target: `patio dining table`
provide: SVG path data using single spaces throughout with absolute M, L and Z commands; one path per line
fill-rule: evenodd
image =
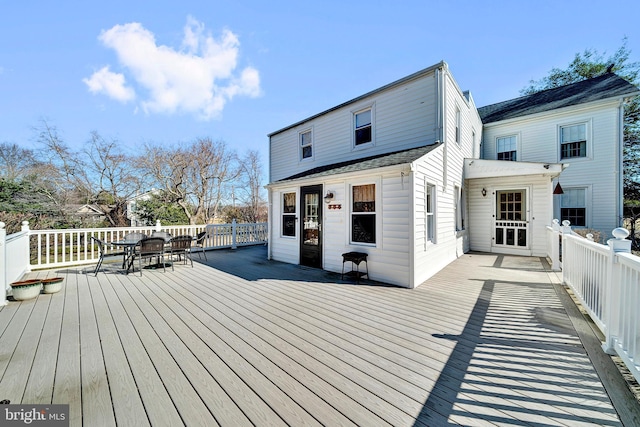
M 122 240 L 111 242 L 115 246 L 124 247 L 124 252 L 122 268 L 127 274 L 132 267 L 134 260 L 135 249 L 136 245 L 140 242 L 139 236 L 125 236 Z

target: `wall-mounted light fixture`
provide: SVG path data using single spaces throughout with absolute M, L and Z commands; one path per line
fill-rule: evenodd
M 329 189 L 324 197 L 325 204 L 326 203 L 330 203 L 334 198 L 334 193 L 331 191 Z
M 483 197 L 486 197 L 487 193 L 487 190 L 484 188 L 482 188 L 481 193 Z

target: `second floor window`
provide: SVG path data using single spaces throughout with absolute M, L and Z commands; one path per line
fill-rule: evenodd
M 461 114 L 460 109 L 456 107 L 455 118 L 455 140 L 459 145 L 461 142 Z
M 517 161 L 517 140 L 515 135 L 511 136 L 496 138 L 497 152 L 497 160 L 513 161 Z
M 564 126 L 560 128 L 561 159 L 581 157 L 587 157 L 587 148 L 586 125 L 583 123 L 569 126 Z
M 354 142 L 355 146 L 357 146 L 368 143 L 372 141 L 372 112 L 371 108 L 366 110 L 362 111 L 355 114 L 355 137 Z
M 300 146 L 301 154 L 300 158 L 305 159 L 312 158 L 313 156 L 312 139 L 312 135 L 311 130 L 299 133 Z

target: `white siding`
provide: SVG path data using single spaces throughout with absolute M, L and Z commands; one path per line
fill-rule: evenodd
M 316 167 L 369 156 L 432 144 L 436 139 L 436 90 L 434 72 L 398 86 L 375 94 L 365 99 L 330 112 L 300 125 L 271 136 L 270 141 L 270 183 Z M 375 116 L 373 127 L 375 146 L 352 148 L 353 112 L 371 105 Z M 313 128 L 313 144 L 314 156 L 313 161 L 300 161 L 298 136 L 299 132 L 308 128 Z
M 282 236 L 282 203 L 283 193 L 296 192 L 296 208 L 299 212 L 300 206 L 300 196 L 299 189 L 295 187 L 285 187 L 272 192 L 272 214 L 270 227 L 271 233 L 269 241 L 271 258 L 275 260 L 295 264 L 299 264 L 299 228 L 298 230 L 299 221 L 296 221 L 296 237 Z M 297 213 L 298 219 L 300 216 L 300 212 Z
M 587 194 L 587 226 L 608 233 L 618 225 L 619 184 L 619 177 L 622 172 L 619 168 L 617 142 L 619 137 L 618 102 L 613 102 L 576 106 L 563 110 L 557 110 L 547 114 L 542 114 L 518 120 L 512 120 L 486 126 L 484 132 L 483 154 L 485 159 L 496 159 L 496 148 L 495 141 L 497 137 L 514 134 L 518 136 L 519 149 L 518 160 L 535 162 L 566 163 L 570 165 L 560 176 L 560 181 L 563 188 L 584 187 L 588 189 Z M 575 123 L 587 123 L 587 130 L 589 137 L 587 152 L 587 158 L 567 159 L 561 160 L 559 149 L 559 127 Z M 559 216 L 559 207 L 555 206 L 555 216 Z

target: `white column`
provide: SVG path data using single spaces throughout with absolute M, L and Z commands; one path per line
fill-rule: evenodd
M 237 226 L 236 228 L 237 223 L 235 217 L 232 221 L 232 246 L 231 248 L 235 250 L 237 247 L 237 242 L 236 238 Z

